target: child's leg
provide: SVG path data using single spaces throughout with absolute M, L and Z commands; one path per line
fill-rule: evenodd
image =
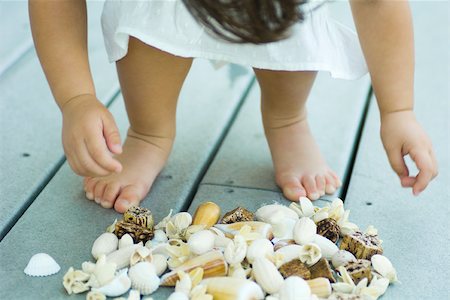
M 333 193 L 341 184 L 337 176 L 327 165 L 309 129 L 305 104 L 317 72 L 292 72 L 255 69 L 255 73 L 261 88 L 261 110 L 266 137 L 270 148 L 275 171 L 276 181 L 282 190 L 285 197 L 294 201 L 298 200 L 300 196 L 307 196 L 314 200 L 325 193 Z
M 85 187 L 87 197 L 99 203 L 104 207 L 114 207 L 119 212 L 123 212 L 131 205 L 138 205 L 147 194 L 155 179 L 163 167 L 171 150 L 175 133 L 175 118 L 177 101 L 181 87 L 192 63 L 192 59 L 174 56 L 147 45 L 134 38 L 130 38 L 128 53 L 124 58 L 117 62 L 117 66 L 122 92 L 130 122 L 130 126 L 123 149 L 123 153 L 117 157 L 124 167 L 122 173 L 96 178 L 86 178 Z

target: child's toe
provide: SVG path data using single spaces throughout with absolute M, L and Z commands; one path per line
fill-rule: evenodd
M 99 204 L 102 202 L 102 198 L 104 193 L 104 191 L 106 187 L 106 183 L 102 181 L 98 181 L 96 185 L 95 184 L 94 193 L 94 201 Z
M 294 201 L 298 201 L 300 197 L 302 197 L 306 196 L 306 192 L 304 188 L 296 177 L 292 176 L 288 176 L 278 181 L 278 184 L 281 188 L 284 196 L 289 200 Z
M 106 186 L 102 199 L 102 204 L 101 202 L 102 207 L 107 208 L 111 208 L 113 207 L 118 195 L 119 195 L 120 189 L 120 184 L 118 183 L 111 183 Z
M 315 177 L 314 177 L 310 175 L 305 175 L 304 177 L 303 175 L 302 181 L 301 181 L 306 190 L 307 194 L 307 197 L 311 200 L 316 200 L 320 197 L 320 193 L 318 192 L 316 184 Z
M 328 195 L 334 194 L 337 188 L 336 187 L 336 181 L 334 177 L 330 174 L 327 174 L 325 177 L 325 190 L 326 194 L 330 194 Z
M 114 209 L 118 212 L 120 213 L 124 213 L 129 207 L 134 206 L 139 206 L 139 205 L 141 201 L 141 193 L 136 186 L 132 185 L 131 185 L 124 187 L 120 192 L 114 205 Z
M 94 189 L 96 181 L 94 178 L 86 177 L 84 180 L 84 189 L 86 193 L 86 198 L 90 200 L 94 200 Z
M 323 196 L 325 193 L 325 187 L 326 185 L 325 176 L 321 175 L 316 175 L 315 180 L 316 182 L 316 186 L 320 196 Z

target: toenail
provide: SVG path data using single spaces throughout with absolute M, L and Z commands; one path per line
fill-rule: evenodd
M 99 204 L 104 208 L 110 208 L 111 206 L 109 202 L 107 201 L 103 201 Z
M 119 204 L 125 207 L 126 208 L 128 208 L 130 206 L 130 202 L 126 200 L 122 199 L 121 199 L 117 201 L 120 203 Z
M 312 200 L 316 200 L 320 197 L 319 193 L 315 192 L 310 194 L 310 199 Z
M 97 204 L 100 204 L 101 200 L 100 199 L 96 197 L 94 200 Z
M 90 199 L 88 200 L 93 200 L 93 198 L 94 198 L 92 193 L 90 192 L 86 192 L 86 198 Z
M 335 187 L 331 186 L 332 185 L 327 185 L 326 188 L 326 193 L 329 194 L 334 194 L 336 190 Z

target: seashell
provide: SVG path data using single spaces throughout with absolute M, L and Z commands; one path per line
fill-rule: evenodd
M 197 225 L 202 224 L 207 226 L 205 227 L 210 227 L 217 223 L 220 217 L 221 211 L 220 207 L 215 203 L 213 202 L 204 202 L 198 206 L 194 214 L 192 224 Z
M 301 262 L 305 263 L 309 266 L 313 265 L 319 261 L 322 257 L 322 254 L 320 249 L 319 246 L 313 243 L 309 243 L 302 246 L 301 246 L 300 250 L 298 254 L 298 258 L 302 261 Z
M 153 232 L 154 223 L 152 214 L 150 210 L 146 208 L 132 206 L 124 213 L 123 218 L 124 221 L 138 225 L 152 230 Z
M 388 279 L 390 283 L 397 282 L 398 280 L 396 271 L 389 259 L 385 256 L 376 254 L 371 257 L 371 259 L 372 265 L 375 271 L 379 273 L 383 277 Z
M 211 231 L 207 230 L 202 230 L 193 234 L 190 237 L 187 243 L 191 252 L 197 255 L 200 255 L 205 253 L 211 250 L 214 246 L 215 236 Z
M 148 262 L 140 262 L 130 268 L 128 274 L 130 278 L 132 288 L 139 291 L 143 295 L 147 295 L 151 294 L 159 288 L 160 280 L 156 273 L 154 266 Z
M 369 225 L 365 231 L 363 232 L 367 235 L 372 236 L 376 236 L 378 235 L 378 231 L 373 225 Z
M 120 239 L 118 243 L 118 247 L 119 249 L 124 248 L 128 246 L 130 246 L 134 244 L 133 238 L 127 233 L 128 234 L 124 234 Z
M 179 292 L 184 294 L 187 296 L 189 296 L 190 291 L 192 287 L 192 281 L 189 275 L 183 271 L 178 271 L 177 274 L 179 278 L 176 283 L 175 286 L 175 292 Z
M 224 249 L 228 246 L 228 244 L 232 242 L 233 240 L 224 236 L 220 236 L 216 235 L 214 241 L 214 246 L 215 248 Z
M 234 239 L 232 242 L 228 243 L 224 251 L 224 257 L 227 262 L 232 265 L 239 264 L 243 261 L 246 256 L 246 254 L 248 249 L 247 244 L 243 236 L 239 235 L 235 235 Z
M 183 271 L 188 272 L 193 269 L 200 267 L 204 270 L 204 278 L 215 276 L 223 276 L 227 274 L 227 264 L 221 251 L 217 250 L 213 250 L 202 255 L 194 257 L 188 260 L 170 272 L 162 276 L 161 281 L 161 286 L 174 286 L 178 278 L 177 271 Z
M 379 297 L 383 295 L 386 291 L 388 287 L 390 282 L 388 278 L 379 278 L 376 276 L 374 276 L 371 281 L 369 287 L 370 288 L 374 289 L 376 292 L 376 297 Z
M 312 294 L 314 294 L 319 297 L 322 298 L 327 298 L 331 295 L 332 291 L 332 288 L 330 282 L 327 278 L 321 277 L 305 281 L 309 286 Z
M 159 230 L 165 230 L 167 224 L 170 220 L 171 219 L 173 210 L 171 209 L 170 208 L 169 214 L 165 217 L 157 224 L 154 227 L 155 230 L 161 229 Z
M 120 271 L 119 271 L 118 275 L 114 277 L 114 279 L 107 284 L 98 288 L 92 288 L 92 291 L 96 292 L 100 292 L 108 297 L 117 297 L 125 293 L 130 289 L 131 285 L 131 281 L 127 274 L 128 269 L 124 269 Z
M 307 266 L 298 259 L 294 259 L 280 266 L 279 271 L 281 275 L 285 278 L 292 276 L 297 276 L 307 280 L 311 278 L 311 274 Z
M 327 278 L 330 282 L 337 282 L 334 278 L 333 273 L 328 262 L 326 258 L 321 258 L 317 263 L 309 267 L 309 269 L 311 273 L 311 279 L 320 278 L 318 277 L 323 277 Z
M 168 241 L 168 238 L 166 234 L 163 230 L 159 229 L 154 231 L 154 236 L 152 240 L 153 241 L 159 243 L 164 243 Z
M 188 244 L 184 242 L 180 239 L 170 239 L 166 248 L 166 249 L 170 256 L 169 260 L 167 262 L 170 269 L 172 270 L 174 269 L 189 259 L 191 253 Z
M 186 241 L 195 233 L 206 229 L 207 230 L 205 225 L 201 224 L 197 224 L 199 225 L 191 225 L 186 228 L 181 234 L 181 238 Z M 215 235 L 212 231 L 209 232 L 213 233 Z
M 307 282 L 303 279 L 297 276 L 292 276 L 285 279 L 279 291 L 279 300 L 310 300 L 311 290 Z
M 252 273 L 256 281 L 261 287 L 264 291 L 270 294 L 277 293 L 281 287 L 284 280 L 282 276 L 277 269 L 275 265 L 266 258 L 260 257 L 255 259 L 252 265 Z
M 110 282 L 114 279 L 116 270 L 116 264 L 114 263 L 108 262 L 106 261 L 106 257 L 103 253 L 97 261 L 89 279 L 88 284 L 89 285 L 93 287 L 99 287 L 104 285 Z
M 153 258 L 151 262 L 155 268 L 155 273 L 156 271 L 157 276 L 159 276 L 164 273 L 167 268 L 167 259 L 164 255 L 160 254 L 152 254 Z
M 257 300 L 264 299 L 264 293 L 261 288 L 254 282 L 250 280 L 236 278 L 230 277 L 214 277 L 205 279 L 200 283 L 206 285 L 207 289 L 207 293 L 211 294 L 214 298 L 214 300 L 246 300 L 253 299 Z
M 316 225 L 312 220 L 307 217 L 301 217 L 296 223 L 294 227 L 293 236 L 296 243 L 302 245 L 306 244 L 312 241 L 315 235 L 317 230 L 317 226 Z
M 171 293 L 167 299 L 168 300 L 189 300 L 189 297 L 185 294 L 181 292 L 175 292 Z
M 339 238 L 340 232 L 340 228 L 336 221 L 332 218 L 331 217 L 324 219 L 317 223 L 317 234 L 321 235 L 321 236 L 325 237 L 334 243 L 336 243 Z
M 254 214 L 248 210 L 242 207 L 238 207 L 234 209 L 233 210 L 226 213 L 225 214 L 221 220 L 220 223 L 225 224 L 247 221 L 253 221 L 254 219 Z
M 197 286 L 203 278 L 204 272 L 202 268 L 200 267 L 198 267 L 192 270 L 188 273 L 189 277 L 191 278 L 192 286 L 193 287 Z
M 300 254 L 302 250 L 303 246 L 302 246 L 295 244 L 293 245 L 289 245 L 281 248 L 276 251 L 275 250 L 275 254 L 281 254 L 283 258 L 282 257 L 282 262 L 283 264 L 288 262 L 294 259 L 299 259 Z
M 348 251 L 355 255 L 356 258 L 361 259 L 366 259 L 370 260 L 371 257 L 376 254 L 382 254 L 383 250 L 381 246 L 381 242 L 377 236 L 368 235 L 359 231 L 354 232 L 354 233 L 344 236 L 340 246 L 340 249 Z
M 143 247 L 141 241 L 140 243 L 119 249 L 111 253 L 106 256 L 106 261 L 109 262 L 114 263 L 117 265 L 117 269 L 121 269 L 125 267 L 129 266 L 131 256 L 135 251 L 137 249 L 141 247 Z
M 328 217 L 334 219 L 335 221 L 339 221 L 344 215 L 345 211 L 344 210 L 344 205 L 343 201 L 339 198 L 335 198 L 332 202 L 330 208 L 328 212 Z
M 297 220 L 298 216 L 296 212 L 295 212 L 291 209 L 283 205 L 279 204 L 272 204 L 270 205 L 266 205 L 261 207 L 255 212 L 255 216 L 258 221 L 262 221 L 263 222 L 272 224 L 274 219 L 275 217 L 275 219 L 279 216 L 280 216 L 284 219 L 290 219 Z
M 253 241 L 252 241 L 250 245 L 248 246 L 246 256 L 247 260 L 252 264 L 255 259 L 259 257 L 263 257 L 268 258 L 272 256 L 274 254 L 273 245 L 269 240 L 265 239 L 257 239 Z
M 291 239 L 285 239 L 277 241 L 274 245 L 274 251 L 276 251 L 283 247 L 290 245 L 291 245 L 295 244 L 295 240 Z
M 273 230 L 273 234 L 275 238 L 280 239 L 293 239 L 293 234 L 295 225 L 297 220 L 292 219 L 288 218 L 283 218 L 281 214 L 277 214 L 279 215 L 277 217 L 273 219 L 273 223 L 271 223 Z
M 115 229 L 115 226 L 117 222 L 117 219 L 115 219 L 115 220 L 112 224 L 107 227 L 105 231 L 110 233 L 114 233 Z
M 331 259 L 332 264 L 335 269 L 336 269 L 340 266 L 347 264 L 347 263 L 352 261 L 356 261 L 356 257 L 351 253 L 345 250 L 340 250 L 334 254 Z
M 86 296 L 86 300 L 106 300 L 106 296 L 102 293 L 97 291 L 89 291 Z
M 331 259 L 334 254 L 339 251 L 339 248 L 333 242 L 326 238 L 320 235 L 316 234 L 315 234 L 312 242 L 317 245 L 318 245 L 321 250 L 322 256 L 323 257 L 327 259 Z
M 115 229 L 114 234 L 120 239 L 123 235 L 128 234 L 132 237 L 134 242 L 136 243 L 141 242 L 141 241 L 145 243 L 147 241 L 152 239 L 153 237 L 153 228 L 150 229 L 139 225 L 121 220 L 115 224 Z
M 140 300 L 141 296 L 139 291 L 131 289 L 129 293 L 128 298 L 127 300 Z
M 243 279 L 247 279 L 247 272 L 242 266 L 240 263 L 239 263 L 232 265 L 230 263 L 229 267 L 229 270 L 227 276 L 237 278 Z
M 118 246 L 118 239 L 116 235 L 112 233 L 106 232 L 102 234 L 94 241 L 91 252 L 92 256 L 96 259 L 98 259 L 100 255 L 105 254 L 103 255 L 107 255 L 112 252 L 116 250 Z
M 299 202 L 299 203 L 292 202 L 289 206 L 289 208 L 295 212 L 300 217 L 309 217 L 313 216 L 314 212 L 314 207 L 312 203 L 308 198 L 304 197 L 300 197 Z
M 199 284 L 193 288 L 190 293 L 190 295 L 189 295 L 192 300 L 213 300 L 213 296 L 209 294 L 206 294 L 207 290 L 207 286 L 204 284 Z
M 181 212 L 176 214 L 171 218 L 171 222 L 175 225 L 176 228 L 180 229 L 184 229 L 188 227 L 188 226 L 192 224 L 192 216 L 187 212 Z
M 152 258 L 152 254 L 151 250 L 145 247 L 139 247 L 133 252 L 130 258 L 130 266 L 132 266 L 138 263 L 138 262 L 145 261 L 151 262 L 153 257 Z
M 359 259 L 355 261 L 351 261 L 344 265 L 345 268 L 355 284 L 357 284 L 365 278 L 369 281 L 372 279 L 371 268 L 371 262 L 367 260 Z
M 246 225 L 250 227 L 250 232 L 259 234 L 262 238 L 266 238 L 270 240 L 273 238 L 273 233 L 271 225 L 267 223 L 256 221 L 248 221 L 244 222 L 239 222 L 228 224 L 217 224 L 213 226 L 223 231 L 227 237 L 232 238 Z
M 315 223 L 319 223 L 321 221 L 327 218 L 329 218 L 329 215 L 327 211 L 321 211 L 321 210 L 317 212 L 313 215 L 312 219 Z
M 37 253 L 31 257 L 27 265 L 24 270 L 24 273 L 29 276 L 47 276 L 55 274 L 59 272 L 60 267 L 54 259 L 49 255 L 45 253 Z
M 91 275 L 80 270 L 75 270 L 71 266 L 68 271 L 66 273 L 63 278 L 63 285 L 69 295 L 73 293 L 81 293 L 85 291 L 89 290 L 89 286 L 85 283 L 89 280 L 90 276 Z
M 94 272 L 96 265 L 95 263 L 88 261 L 82 263 L 82 271 L 88 274 L 90 274 Z

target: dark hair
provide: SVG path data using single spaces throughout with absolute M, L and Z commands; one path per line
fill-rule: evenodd
M 197 21 L 205 26 L 219 37 L 231 42 L 240 43 L 248 43 L 259 44 L 277 41 L 288 37 L 290 27 L 295 23 L 303 21 L 304 17 L 299 5 L 306 3 L 308 0 L 182 0 L 188 10 Z

